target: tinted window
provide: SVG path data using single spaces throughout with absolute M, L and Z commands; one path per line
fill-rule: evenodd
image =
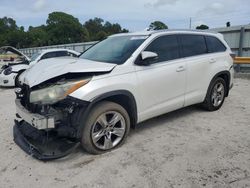
M 56 57 L 58 57 L 69 56 L 67 51 L 57 51 L 56 53 Z
M 182 46 L 182 56 L 185 57 L 197 55 L 203 54 L 207 53 L 207 50 L 204 36 L 198 35 L 180 35 L 180 38 Z
M 166 36 L 163 36 L 156 39 L 143 51 L 149 51 L 154 52 L 158 54 L 158 57 L 157 62 L 161 62 L 175 59 L 179 58 L 179 48 L 177 38 L 175 35 L 170 35 Z
M 45 59 L 52 58 L 56 57 L 56 52 L 49 52 L 45 54 L 44 54 L 41 59 Z
M 222 52 L 226 51 L 226 48 L 222 42 L 218 39 L 214 37 L 210 36 L 206 36 L 206 38 L 205 36 L 208 50 L 209 53 L 218 52 Z
M 43 59 L 53 58 L 58 57 L 69 56 L 67 51 L 57 51 L 55 52 L 49 52 L 43 55 L 42 58 Z

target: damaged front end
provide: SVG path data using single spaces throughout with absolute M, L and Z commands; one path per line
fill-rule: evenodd
M 34 157 L 40 160 L 50 160 L 60 158 L 65 156 L 71 153 L 79 144 L 79 134 L 78 134 L 80 125 L 78 118 L 79 113 L 83 113 L 87 107 L 89 103 L 72 97 L 68 96 L 61 100 L 52 104 L 35 104 L 30 102 L 31 89 L 26 85 L 24 85 L 20 88 L 16 89 L 16 93 L 17 97 L 16 101 L 16 116 L 15 123 L 13 131 L 15 143 L 21 147 L 25 152 Z
M 96 76 L 109 73 L 113 70 L 116 64 L 96 62 L 84 59 L 68 59 L 66 58 L 59 61 L 51 60 L 44 60 L 44 62 L 33 66 L 20 75 L 19 80 L 21 87 L 16 89 L 16 107 L 17 111 L 14 129 L 14 140 L 21 148 L 29 154 L 41 160 L 49 160 L 63 157 L 70 153 L 79 143 L 81 135 L 81 128 L 84 123 L 79 120 L 80 116 L 85 115 L 90 102 L 78 99 L 70 96 L 73 92 L 88 84 Z

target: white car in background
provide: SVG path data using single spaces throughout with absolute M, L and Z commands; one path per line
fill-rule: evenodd
M 1 67 L 0 72 L 0 86 L 7 87 L 12 87 L 17 85 L 18 83 L 17 82 L 18 78 L 25 70 L 34 65 L 42 60 L 51 58 L 62 57 L 68 57 L 66 56 L 78 58 L 77 57 L 81 54 L 80 53 L 72 50 L 64 49 L 49 49 L 40 51 L 34 54 L 30 59 L 19 51 L 15 49 L 20 55 L 21 53 L 24 60 L 22 62 L 18 63 L 7 63 Z

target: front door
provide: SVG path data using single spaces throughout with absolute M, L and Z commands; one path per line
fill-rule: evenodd
M 146 66 L 137 66 L 136 71 L 138 83 L 141 107 L 139 115 L 139 121 L 142 121 L 158 115 L 160 115 L 179 108 L 183 107 L 184 103 L 185 88 L 186 66 L 185 62 L 180 58 L 179 47 L 176 35 L 167 35 L 156 38 L 150 45 L 143 51 L 149 51 L 154 52 L 158 54 L 158 59 L 151 64 Z

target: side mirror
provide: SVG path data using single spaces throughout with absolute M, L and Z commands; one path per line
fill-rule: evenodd
M 150 64 L 155 62 L 157 60 L 158 56 L 158 54 L 150 51 L 144 51 L 142 52 L 141 53 L 141 60 L 142 60 L 140 64 L 145 65 L 150 65 Z

